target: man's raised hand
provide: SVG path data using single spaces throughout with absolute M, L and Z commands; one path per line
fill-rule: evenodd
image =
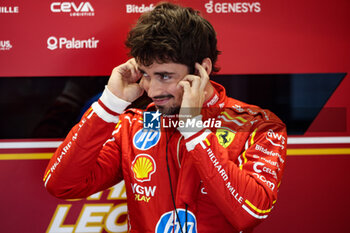
M 107 87 L 113 94 L 121 99 L 126 100 L 124 101 L 132 102 L 142 95 L 144 90 L 137 81 L 143 76 L 138 69 L 137 64 L 134 58 L 132 58 L 125 63 L 118 66 L 114 68 L 108 82 Z
M 180 119 L 181 115 L 186 116 L 194 117 L 200 114 L 203 105 L 205 100 L 206 94 L 205 89 L 209 81 L 209 77 L 206 71 L 203 66 L 196 62 L 195 67 L 198 71 L 198 75 L 187 75 L 184 79 L 179 82 L 179 85 L 183 87 L 183 92 L 184 90 L 183 97 L 180 112 Z

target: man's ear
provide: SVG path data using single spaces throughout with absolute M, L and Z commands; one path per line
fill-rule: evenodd
M 202 66 L 206 71 L 208 75 L 210 75 L 212 70 L 212 63 L 211 59 L 207 57 L 208 58 L 204 58 L 201 65 L 202 65 Z

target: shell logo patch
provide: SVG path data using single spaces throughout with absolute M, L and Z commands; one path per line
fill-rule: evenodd
M 138 155 L 137 155 L 132 163 L 131 168 L 134 174 L 134 178 L 138 181 L 143 182 L 152 180 L 151 179 L 151 175 L 155 173 L 156 169 L 156 164 L 154 160 L 150 155 L 144 154 L 140 154 Z
M 221 145 L 225 148 L 226 148 L 231 144 L 234 139 L 235 135 L 235 132 L 230 129 L 226 128 L 218 128 L 216 131 L 216 136 L 220 145 Z

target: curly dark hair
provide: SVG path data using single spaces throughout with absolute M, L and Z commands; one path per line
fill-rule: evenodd
M 212 71 L 216 73 L 219 69 L 216 65 L 217 57 L 220 52 L 217 49 L 217 42 L 216 33 L 212 25 L 205 19 L 201 16 L 199 12 L 191 8 L 183 7 L 169 3 L 161 3 L 155 7 L 152 11 L 142 14 L 136 24 L 129 32 L 125 44 L 130 50 L 130 55 L 143 65 L 148 66 L 155 62 L 161 63 L 172 62 L 187 65 L 190 73 L 194 73 L 194 66 L 196 62 L 200 63 L 207 57 L 211 59 L 213 66 Z

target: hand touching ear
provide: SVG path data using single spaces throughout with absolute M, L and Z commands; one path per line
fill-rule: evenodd
M 138 69 L 137 64 L 134 58 L 132 58 L 125 63 L 118 66 L 114 68 L 108 82 L 107 87 L 114 95 L 128 102 L 132 102 L 142 95 L 144 90 L 137 81 L 143 76 Z
M 196 116 L 200 114 L 203 105 L 206 97 L 206 93 L 205 89 L 209 81 L 209 76 L 207 72 L 203 66 L 196 62 L 195 67 L 198 72 L 198 75 L 188 75 L 182 80 L 177 84 L 182 87 L 184 92 L 180 112 L 180 120 L 184 116 L 189 116 L 184 118 L 191 118 Z

